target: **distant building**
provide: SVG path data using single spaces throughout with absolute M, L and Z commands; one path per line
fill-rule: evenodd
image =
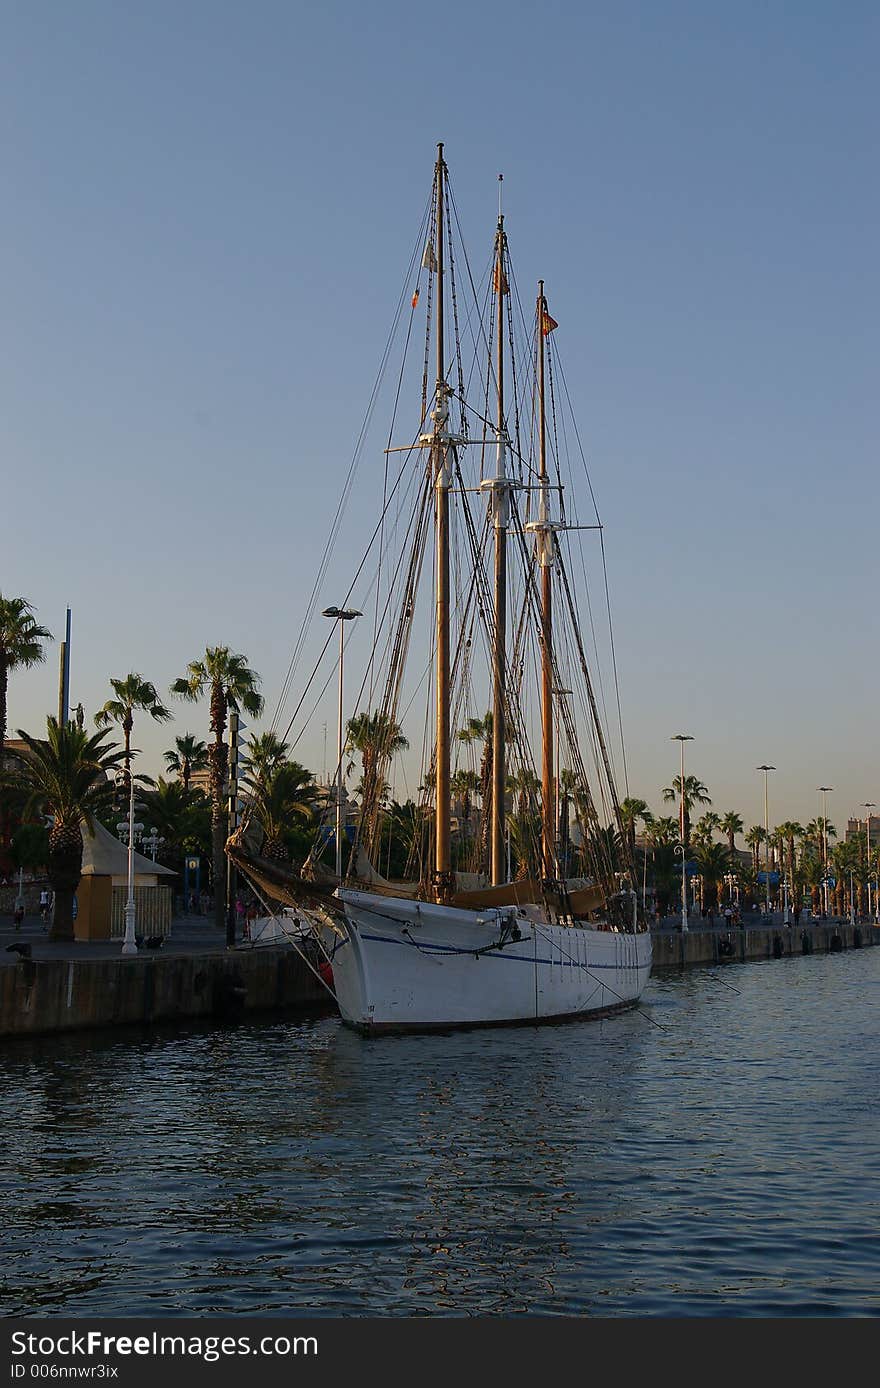
M 865 818 L 848 818 L 844 841 L 851 841 L 865 834 Z M 870 841 L 872 849 L 876 846 L 880 846 L 880 816 L 872 814 L 869 819 L 870 831 Z

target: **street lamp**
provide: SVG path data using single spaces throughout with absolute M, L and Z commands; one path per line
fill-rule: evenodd
M 685 839 L 685 787 L 684 764 L 684 743 L 694 738 L 690 735 L 677 734 L 672 736 L 670 740 L 677 740 L 680 744 L 680 830 L 681 840 L 680 847 L 682 862 L 682 911 L 681 927 L 682 933 L 687 933 L 688 929 L 687 916 L 687 899 L 686 868 L 687 846 Z
M 159 835 L 156 827 L 152 827 L 149 835 L 143 837 L 143 846 L 151 851 L 151 856 L 154 863 L 156 861 L 157 851 L 165 842 L 165 838 Z
M 764 772 L 764 808 L 765 830 L 765 853 L 766 861 L 765 884 L 766 915 L 770 916 L 770 895 L 769 891 L 770 883 L 770 854 L 769 831 L 768 798 L 768 772 L 776 770 L 774 766 L 763 764 L 755 769 Z
M 870 828 L 871 810 L 876 807 L 875 802 L 863 802 L 862 807 L 866 808 L 866 853 L 867 875 L 867 913 L 869 922 L 873 919 L 872 910 L 872 895 L 870 846 Z
M 822 859 L 823 881 L 823 906 L 824 918 L 828 918 L 828 877 L 827 854 L 827 793 L 834 789 L 831 787 L 823 786 L 816 789 L 823 795 L 822 824 Z
M 135 935 L 135 921 L 136 911 L 134 893 L 134 845 L 143 833 L 144 825 L 134 821 L 135 799 L 134 778 L 128 770 L 129 794 L 129 809 L 128 820 L 117 824 L 117 830 L 121 836 L 126 835 L 128 849 L 127 898 L 124 911 L 125 931 L 122 952 L 124 956 L 138 953 Z
M 323 610 L 323 615 L 339 622 L 339 657 L 337 767 L 336 808 L 336 876 L 341 884 L 342 878 L 343 801 L 343 673 L 344 651 L 344 623 L 363 615 L 360 611 L 353 609 L 342 609 L 338 607 L 329 607 Z

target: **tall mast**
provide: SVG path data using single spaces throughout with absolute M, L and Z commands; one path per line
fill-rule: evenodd
M 507 609 L 507 559 L 508 485 L 506 475 L 506 449 L 507 441 L 504 410 L 504 295 L 507 290 L 504 265 L 506 240 L 501 202 L 501 175 L 499 175 L 499 212 L 496 242 L 495 284 L 497 308 L 497 438 L 496 469 L 492 494 L 495 554 L 494 579 L 494 626 L 493 659 L 491 879 L 493 885 L 500 885 L 506 878 L 505 811 L 506 776 L 505 677 Z
M 552 632 L 552 598 L 553 528 L 550 520 L 549 491 L 546 458 L 545 359 L 545 317 L 547 313 L 543 281 L 539 281 L 537 305 L 539 420 L 539 505 L 537 533 L 537 552 L 541 575 L 542 790 L 542 874 L 545 880 L 554 878 L 555 844 L 553 726 Z
M 448 429 L 448 388 L 445 378 L 444 318 L 444 175 L 443 146 L 439 143 L 436 169 L 436 251 L 437 317 L 436 394 L 433 412 L 433 458 L 435 505 L 436 571 L 436 732 L 435 811 L 436 818 L 435 887 L 438 899 L 445 900 L 452 891 L 450 826 L 451 808 L 450 781 L 450 646 L 449 623 L 450 599 L 449 524 L 449 490 L 451 483 Z

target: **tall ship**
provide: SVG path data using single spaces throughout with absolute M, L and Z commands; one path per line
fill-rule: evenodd
M 324 649 L 329 660 L 338 627 L 339 745 L 332 791 L 312 849 L 300 864 L 283 860 L 245 821 L 231 836 L 226 851 L 291 937 L 332 989 L 345 1023 L 365 1033 L 545 1022 L 611 1013 L 637 1004 L 651 972 L 651 938 L 636 889 L 631 838 L 623 820 L 594 664 L 599 643 L 587 576 L 590 544 L 604 563 L 601 525 L 587 509 L 592 495 L 542 280 L 533 299 L 521 300 L 513 271 L 501 198 L 487 274 L 474 276 L 460 243 L 458 214 L 441 144 L 396 323 L 406 350 L 395 383 L 393 418 L 376 487 L 382 496 L 342 606 L 323 609 L 334 622 Z M 356 714 L 344 722 L 343 659 L 370 624 Z M 402 803 L 394 799 L 388 779 L 405 748 L 420 745 L 419 792 Z M 394 441 L 399 403 L 410 386 L 420 401 L 417 429 L 403 444 Z M 306 676 L 288 733 L 329 676 L 319 660 Z M 359 758 L 362 774 L 352 812 L 345 781 Z M 318 614 L 318 581 L 303 624 Z

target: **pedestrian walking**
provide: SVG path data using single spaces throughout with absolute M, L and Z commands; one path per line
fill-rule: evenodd
M 14 927 L 16 931 L 20 930 L 24 917 L 24 907 L 21 902 L 17 902 L 14 908 Z
M 40 891 L 39 904 L 41 920 L 45 926 L 48 919 L 49 911 L 49 891 L 45 888 Z

